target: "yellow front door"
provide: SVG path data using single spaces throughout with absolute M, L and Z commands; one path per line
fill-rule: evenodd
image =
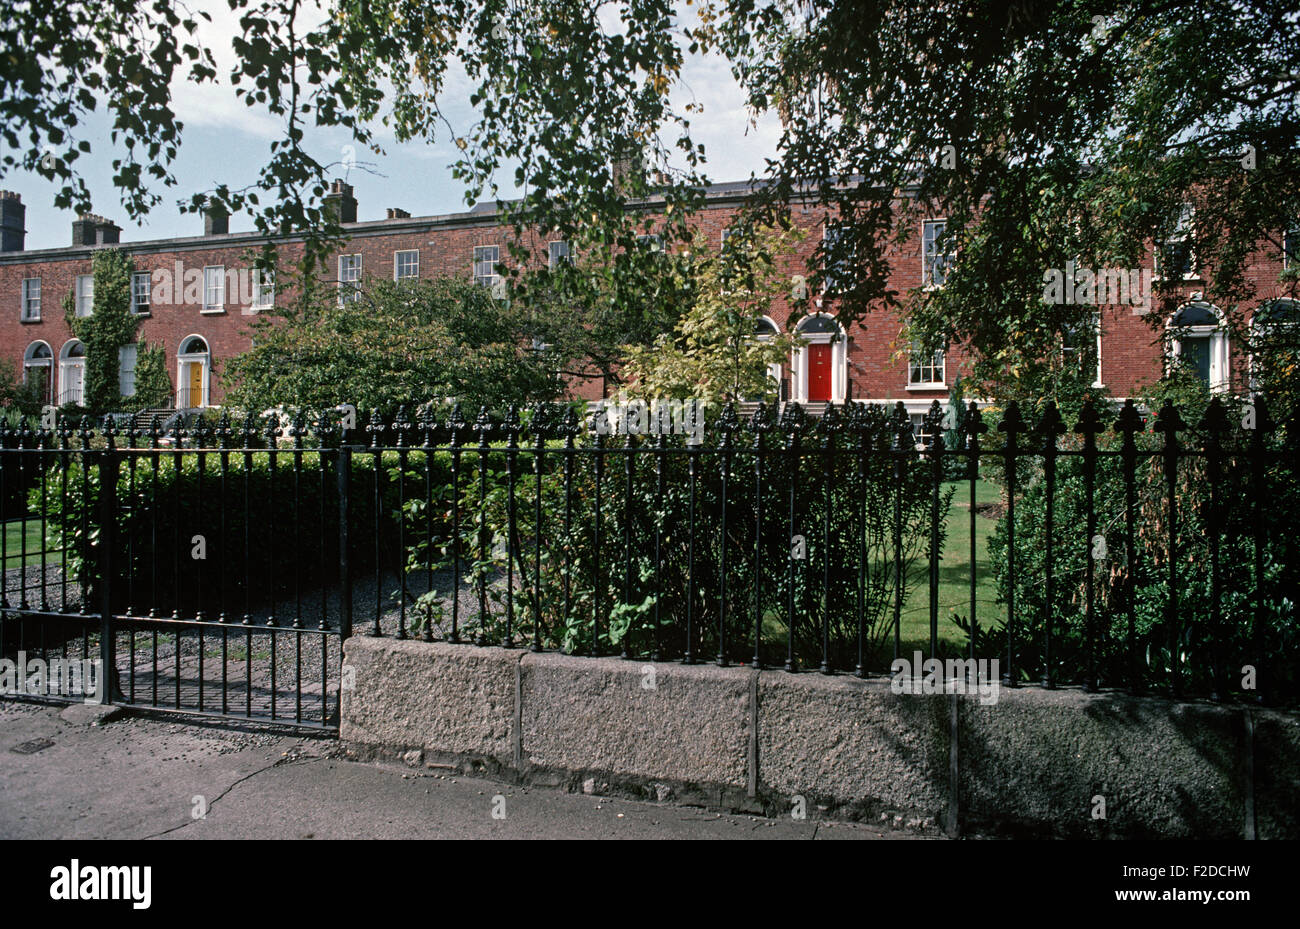
M 195 362 L 188 364 L 188 389 L 189 393 L 188 406 L 193 407 L 203 406 L 203 364 Z

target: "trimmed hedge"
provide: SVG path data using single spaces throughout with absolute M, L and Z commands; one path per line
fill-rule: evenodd
M 205 617 L 215 617 L 224 606 L 228 619 L 241 617 L 246 599 L 253 607 L 275 595 L 279 617 L 292 612 L 295 583 L 309 596 L 338 579 L 338 528 L 337 453 L 322 455 L 316 450 L 162 452 L 119 458 L 113 579 L 115 609 L 147 615 L 151 605 L 157 615 L 193 615 L 201 606 Z M 352 458 L 349 501 L 350 567 L 354 575 L 374 570 L 376 537 L 386 571 L 405 557 L 397 548 L 399 452 L 385 452 L 378 470 L 370 452 L 357 452 Z M 69 464 L 67 498 L 52 494 L 46 503 L 51 545 L 69 548 L 69 570 L 94 593 L 99 550 L 100 462 L 83 469 L 79 456 Z M 409 500 L 425 494 L 424 452 L 406 453 L 407 530 L 446 535 L 441 515 Z M 437 496 L 450 482 L 450 454 L 435 452 L 429 477 Z M 34 510 L 40 505 L 38 488 L 28 500 Z M 379 474 L 379 505 L 376 518 L 375 472 Z M 60 480 L 55 466 L 50 480 Z

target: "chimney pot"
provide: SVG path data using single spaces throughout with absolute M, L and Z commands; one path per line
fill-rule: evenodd
M 399 219 L 410 218 L 410 213 L 409 212 L 399 208 L 387 208 L 387 219 Z

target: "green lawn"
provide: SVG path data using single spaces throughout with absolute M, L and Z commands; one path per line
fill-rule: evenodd
M 941 646 L 951 650 L 964 649 L 968 642 L 966 633 L 950 620 L 952 615 L 970 616 L 970 489 L 969 480 L 943 486 L 956 488 L 947 520 L 947 533 L 940 564 L 938 592 L 939 616 L 938 632 Z M 901 653 L 909 655 L 916 648 L 929 652 L 929 581 L 927 552 L 923 550 L 909 577 L 909 592 L 903 603 L 900 619 Z M 996 592 L 987 550 L 987 540 L 998 521 L 987 513 L 977 512 L 975 526 L 976 556 L 976 596 L 977 620 L 981 629 L 996 625 L 1005 614 L 996 602 Z M 786 622 L 782 611 L 776 610 L 765 615 L 764 638 L 769 647 L 780 653 L 786 640 Z M 976 485 L 975 497 L 977 504 L 1000 503 L 1001 495 L 997 485 L 980 479 Z M 892 598 L 886 609 L 885 619 L 890 625 L 875 660 L 876 664 L 892 655 Z
M 40 519 L 12 520 L 4 523 L 5 543 L 5 553 L 4 570 L 10 570 L 22 566 L 23 537 L 25 533 L 27 557 L 25 562 L 28 566 L 41 564 L 41 552 L 43 545 Z M 57 563 L 63 555 L 59 550 L 46 554 L 46 565 Z
M 939 640 L 955 647 L 965 647 L 967 635 L 949 619 L 953 615 L 968 616 L 970 612 L 970 486 L 968 480 L 944 486 L 956 488 L 947 522 L 947 533 L 940 565 L 938 590 Z M 930 632 L 929 621 L 930 599 L 928 561 L 923 555 L 909 577 L 909 594 L 904 602 L 901 617 L 901 639 L 905 653 L 912 647 L 928 647 Z M 981 629 L 996 624 L 1001 616 L 987 549 L 987 540 L 997 521 L 984 513 L 977 513 L 975 521 L 976 563 L 976 615 Z M 1002 498 L 997 485 L 982 479 L 977 481 L 975 499 L 978 504 L 996 503 Z

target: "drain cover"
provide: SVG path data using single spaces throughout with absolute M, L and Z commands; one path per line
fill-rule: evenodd
M 27 755 L 34 754 L 52 746 L 56 743 L 52 740 L 44 738 L 34 739 L 15 746 L 11 749 L 14 753 Z

